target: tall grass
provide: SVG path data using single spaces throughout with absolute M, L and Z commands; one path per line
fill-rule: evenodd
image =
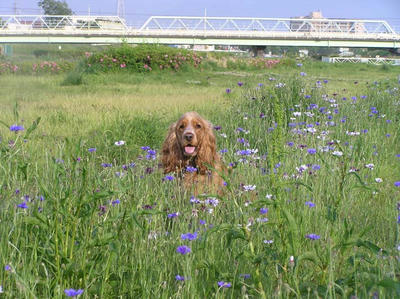
M 175 84 L 168 81 L 178 77 L 163 78 L 168 82 L 147 85 L 146 77 L 135 76 L 124 78 L 117 75 L 89 77 L 87 85 L 72 87 L 60 87 L 50 80 L 40 82 L 49 88 L 46 93 L 36 89 L 41 96 L 50 98 L 34 105 L 26 100 L 13 107 L 4 103 L 7 113 L 2 115 L 0 154 L 0 284 L 6 296 L 12 298 L 62 298 L 66 288 L 83 289 L 82 298 L 164 298 L 174 297 L 189 298 L 352 297 L 398 297 L 399 289 L 397 202 L 400 190 L 396 182 L 400 181 L 399 140 L 400 109 L 398 83 L 393 81 L 364 84 L 345 83 L 352 87 L 345 90 L 335 83 L 299 76 L 300 69 L 292 76 L 265 75 L 249 79 L 240 77 L 241 84 L 217 77 L 217 86 L 207 85 L 190 89 L 182 78 Z M 154 150 L 158 150 L 170 122 L 186 108 L 198 108 L 217 128 L 215 132 L 224 162 L 232 166 L 233 171 L 227 178 L 226 193 L 220 197 L 210 194 L 193 199 L 190 190 L 184 190 L 177 179 L 170 180 L 164 177 Z M 170 97 L 182 91 L 195 97 L 193 91 L 208 93 L 219 100 L 208 107 L 181 99 L 160 109 L 161 101 L 147 102 L 153 108 L 146 113 L 130 113 L 129 99 L 134 97 L 130 84 L 146 99 L 152 99 L 155 86 Z M 25 130 L 11 133 L 10 124 L 24 124 Z M 183 255 L 176 250 L 184 244 L 192 251 Z M 51 95 L 64 92 L 67 96 L 50 101 Z M 53 113 L 40 116 L 40 109 Z M 36 107 L 29 115 L 26 107 Z M 43 126 L 51 137 L 43 136 Z M 125 145 L 115 145 L 120 140 L 126 141 Z M 188 239 L 186 233 L 198 234 Z M 222 86 L 232 88 L 228 94 Z M 21 122 L 28 114 L 30 121 Z

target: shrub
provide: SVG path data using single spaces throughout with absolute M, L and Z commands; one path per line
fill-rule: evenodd
M 117 71 L 122 69 L 134 72 L 147 72 L 155 70 L 162 70 L 169 69 L 177 71 L 184 67 L 192 67 L 197 68 L 201 63 L 203 58 L 194 52 L 182 49 L 177 49 L 165 46 L 155 45 L 142 45 L 134 47 L 124 44 L 122 46 L 116 47 L 111 47 L 104 51 L 96 54 L 86 53 L 87 60 L 86 63 L 86 71 L 91 72 L 102 72 Z

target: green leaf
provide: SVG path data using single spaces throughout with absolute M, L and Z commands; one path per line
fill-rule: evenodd
M 18 107 L 18 102 L 15 102 L 13 109 L 14 118 L 17 123 L 19 118 Z
M 298 237 L 298 227 L 294 218 L 291 213 L 287 210 L 283 208 L 281 210 L 283 213 L 289 225 L 289 240 L 291 248 L 291 254 L 294 255 L 295 255 L 297 251 L 296 248 L 296 244 Z
M 389 279 L 384 279 L 377 283 L 377 285 L 386 289 L 394 290 L 397 294 L 398 295 L 400 295 L 400 282 Z
M 41 118 L 42 117 L 38 117 L 27 130 L 24 136 L 24 139 L 27 139 L 32 132 L 37 129 L 38 126 L 40 122 Z

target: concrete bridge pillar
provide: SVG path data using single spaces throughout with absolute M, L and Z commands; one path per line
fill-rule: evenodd
M 262 57 L 264 56 L 266 47 L 264 46 L 252 46 L 251 48 L 251 52 L 253 57 Z

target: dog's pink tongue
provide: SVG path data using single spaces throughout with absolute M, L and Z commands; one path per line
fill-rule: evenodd
M 195 147 L 187 146 L 185 148 L 185 152 L 189 154 L 191 154 L 195 151 Z

